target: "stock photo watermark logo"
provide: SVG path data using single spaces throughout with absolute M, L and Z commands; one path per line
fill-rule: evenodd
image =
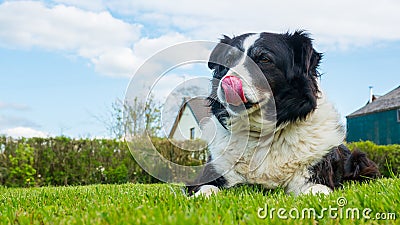
M 153 106 L 151 102 L 154 98 L 162 100 L 161 121 L 161 136 L 166 137 L 172 145 L 180 149 L 191 152 L 204 151 L 206 147 L 198 149 L 186 148 L 168 135 L 171 129 L 171 116 L 176 115 L 178 119 L 183 100 L 188 101 L 199 98 L 208 101 L 218 101 L 218 96 L 209 95 L 211 90 L 221 80 L 213 78 L 213 73 L 209 67 L 213 64 L 220 65 L 225 68 L 230 68 L 225 59 L 210 60 L 210 56 L 215 49 L 228 52 L 234 55 L 241 55 L 242 59 L 248 62 L 247 67 L 251 72 L 253 76 L 258 76 L 258 82 L 263 83 L 266 88 L 263 93 L 272 95 L 268 82 L 258 66 L 248 56 L 238 49 L 225 44 L 207 41 L 194 41 L 181 43 L 162 50 L 151 57 L 136 71 L 127 88 L 124 102 L 131 108 L 140 110 L 133 110 L 134 114 L 130 111 L 124 110 L 124 124 L 127 124 L 125 131 L 125 139 L 134 158 L 141 168 L 154 177 L 164 182 L 171 183 L 183 183 L 187 185 L 198 185 L 196 179 L 207 164 L 193 166 L 181 165 L 169 160 L 160 153 L 153 143 L 151 128 L 146 111 Z M 212 119 L 211 112 L 209 117 L 204 119 L 207 124 L 207 131 L 201 134 L 208 143 L 213 140 L 218 124 Z M 268 132 L 273 133 L 276 124 L 275 103 L 272 99 L 266 104 L 260 104 L 259 108 L 267 106 L 272 116 Z M 232 162 L 231 168 L 238 161 L 245 151 L 249 136 L 244 136 L 241 142 L 236 144 L 237 149 L 242 149 L 242 155 L 238 154 Z M 245 112 L 240 117 L 246 127 L 250 124 L 245 105 L 241 102 L 235 105 L 235 110 Z M 216 175 L 210 176 L 206 180 L 202 180 L 201 184 L 217 179 Z M 213 163 L 223 159 L 222 154 L 230 154 L 223 151 L 220 157 L 213 158 Z M 261 160 L 257 158 L 251 166 L 256 169 Z M 178 72 L 183 70 L 190 71 L 190 76 Z M 239 76 L 243 75 L 244 71 L 234 71 Z M 229 96 L 236 100 L 241 96 Z M 249 93 L 255 93 L 254 89 L 250 89 Z
M 351 207 L 345 197 L 339 197 L 334 205 L 330 205 L 326 207 L 318 208 L 311 207 L 305 208 L 298 208 L 294 207 L 289 209 L 281 207 L 280 208 L 272 207 L 266 204 L 264 206 L 257 209 L 257 214 L 258 218 L 263 219 L 272 219 L 277 218 L 283 220 L 293 219 L 294 220 L 299 220 L 314 219 L 314 220 L 327 218 L 334 219 L 365 220 L 396 220 L 396 212 L 376 212 L 370 208 L 359 208 Z

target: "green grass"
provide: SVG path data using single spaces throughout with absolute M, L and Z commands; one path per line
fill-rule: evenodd
M 379 220 L 373 219 L 377 212 L 386 213 L 395 213 L 396 218 L 400 216 L 400 178 L 393 179 L 382 179 L 366 184 L 347 184 L 344 188 L 326 196 L 321 195 L 315 196 L 305 195 L 296 197 L 287 195 L 281 190 L 267 192 L 258 187 L 250 186 L 243 186 L 222 191 L 218 195 L 208 198 L 188 198 L 183 195 L 178 186 L 163 184 L 146 185 L 138 184 L 110 185 L 100 185 L 69 187 L 50 187 L 25 189 L 21 188 L 0 188 L 0 224 L 315 224 L 319 221 L 319 224 L 399 224 L 400 217 L 396 220 Z M 286 210 L 286 217 L 292 208 L 296 208 L 300 213 L 303 208 L 314 208 L 319 215 L 323 208 L 338 207 L 337 200 L 340 196 L 347 199 L 347 204 L 342 208 L 342 218 L 331 219 L 326 211 L 323 218 L 307 219 L 286 219 L 278 218 L 277 212 L 279 208 Z M 369 215 L 372 219 L 351 219 L 343 215 L 347 208 L 358 208 L 361 214 L 363 209 L 369 208 L 373 211 Z M 258 208 L 267 206 L 269 210 L 275 208 L 272 220 L 269 213 L 266 219 L 260 219 L 257 215 Z M 293 216 L 296 211 L 292 210 Z

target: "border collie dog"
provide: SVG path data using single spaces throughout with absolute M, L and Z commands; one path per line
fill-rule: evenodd
M 352 152 L 343 145 L 345 131 L 340 122 L 340 116 L 331 103 L 327 101 L 319 85 L 319 74 L 317 70 L 322 55 L 313 49 L 311 37 L 301 30 L 293 33 L 280 34 L 270 33 L 250 33 L 230 38 L 225 35 L 211 53 L 208 65 L 213 72 L 212 90 L 209 98 L 212 114 L 211 122 L 205 125 L 203 132 L 216 134 L 208 142 L 210 157 L 202 172 L 196 180 L 187 186 L 189 195 L 210 195 L 218 192 L 222 188 L 227 188 L 240 184 L 262 184 L 266 189 L 284 188 L 285 192 L 297 195 L 305 193 L 329 193 L 336 188 L 340 187 L 345 180 L 363 180 L 380 176 L 377 166 L 362 152 L 356 150 Z M 207 132 L 211 128 L 215 132 Z

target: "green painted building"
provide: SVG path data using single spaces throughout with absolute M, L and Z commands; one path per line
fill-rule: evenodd
M 385 95 L 379 97 L 346 117 L 347 119 L 347 142 L 351 142 L 363 140 L 369 140 L 381 145 L 392 144 L 400 144 L 400 86 Z

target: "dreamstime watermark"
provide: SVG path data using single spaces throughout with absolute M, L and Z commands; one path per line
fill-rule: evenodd
M 375 212 L 370 208 L 365 208 L 347 207 L 346 205 L 348 204 L 347 199 L 343 197 L 339 197 L 336 201 L 336 204 L 333 206 L 329 205 L 328 207 L 318 208 L 318 209 L 313 207 L 307 208 L 297 208 L 295 207 L 288 209 L 280 207 L 282 208 L 271 207 L 266 204 L 262 207 L 258 208 L 257 213 L 258 218 L 263 219 L 272 219 L 276 218 L 284 220 L 291 219 L 321 219 L 325 218 L 336 219 L 345 219 L 358 220 L 362 219 L 369 220 L 396 220 L 396 213 L 392 212 Z

